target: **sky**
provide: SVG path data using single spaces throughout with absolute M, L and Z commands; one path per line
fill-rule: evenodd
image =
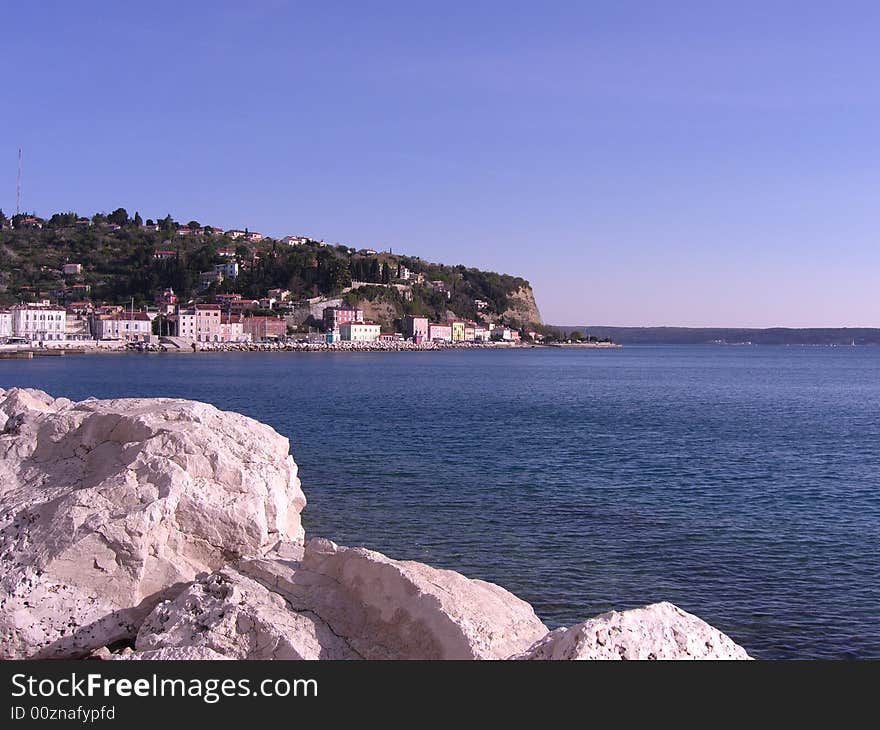
M 531 281 L 545 321 L 556 324 L 719 326 L 880 326 L 880 43 L 880 4 L 872 2 L 712 2 L 585 1 L 351 2 L 28 2 L 4 1 L 0 64 L 6 74 L 0 114 L 0 209 L 14 212 L 18 146 L 23 147 L 22 209 L 44 215 L 69 210 L 88 215 L 122 206 L 143 215 L 255 230 L 274 236 L 294 234 L 515 274 Z

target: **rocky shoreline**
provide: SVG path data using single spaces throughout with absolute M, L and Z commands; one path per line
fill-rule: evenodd
M 306 502 L 287 440 L 264 423 L 202 403 L 166 398 L 70 401 L 38 391 L 13 388 L 0 395 L 0 658 L 201 659 L 749 659 L 747 652 L 719 630 L 668 602 L 604 614 L 571 627 L 549 631 L 529 604 L 497 585 L 412 561 L 396 560 L 369 549 L 342 547 L 323 537 L 306 540 L 300 517 Z

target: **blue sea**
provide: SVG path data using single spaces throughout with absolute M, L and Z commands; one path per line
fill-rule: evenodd
M 501 584 L 530 602 L 549 626 L 570 625 L 604 611 L 668 599 L 731 635 L 757 658 L 880 658 L 880 348 L 692 347 L 628 347 L 612 350 L 542 349 L 393 353 L 110 355 L 0 361 L 0 387 L 29 386 L 67 397 L 171 396 L 202 400 L 265 421 L 289 438 L 309 503 L 303 517 L 307 533 L 445 567 Z

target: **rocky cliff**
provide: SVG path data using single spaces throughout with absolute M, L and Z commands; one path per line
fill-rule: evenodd
M 531 286 L 525 286 L 516 290 L 509 296 L 507 309 L 503 312 L 503 317 L 507 320 L 513 319 L 525 325 L 535 324 L 539 325 L 543 323 Z
M 600 616 L 573 627 L 549 632 L 528 604 L 497 585 L 414 562 L 395 560 L 368 549 L 343 547 L 323 538 L 306 540 L 299 520 L 305 502 L 287 440 L 263 423 L 201 403 L 168 399 L 88 400 L 76 403 L 33 390 L 0 391 L 0 658 L 221 659 L 443 659 L 749 658 L 731 639 L 694 616 L 666 603 Z

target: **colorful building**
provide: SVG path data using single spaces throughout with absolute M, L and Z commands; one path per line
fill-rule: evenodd
M 106 340 L 142 341 L 149 338 L 152 333 L 152 323 L 148 315 L 144 312 L 123 312 L 96 319 L 94 323 L 96 338 Z
M 325 329 L 330 330 L 336 329 L 343 324 L 347 324 L 353 322 L 364 322 L 363 310 L 354 308 L 344 307 L 328 307 L 323 309 L 323 320 Z
M 452 326 L 448 323 L 431 323 L 429 326 L 429 341 L 434 342 L 438 341 L 447 342 L 452 342 Z
M 362 322 L 356 321 L 346 323 L 339 326 L 340 337 L 342 341 L 361 342 L 373 342 L 379 339 L 381 331 L 380 325 L 370 322 Z
M 287 328 L 286 322 L 282 318 L 266 316 L 256 316 L 252 317 L 246 317 L 243 321 L 243 331 L 245 336 L 249 336 L 252 341 L 256 342 L 277 339 L 286 336 Z
M 403 335 L 407 338 L 418 344 L 429 340 L 429 323 L 427 317 L 408 315 L 403 318 Z
M 456 320 L 450 322 L 452 337 L 452 342 L 461 342 L 465 341 L 465 322 L 463 321 Z

